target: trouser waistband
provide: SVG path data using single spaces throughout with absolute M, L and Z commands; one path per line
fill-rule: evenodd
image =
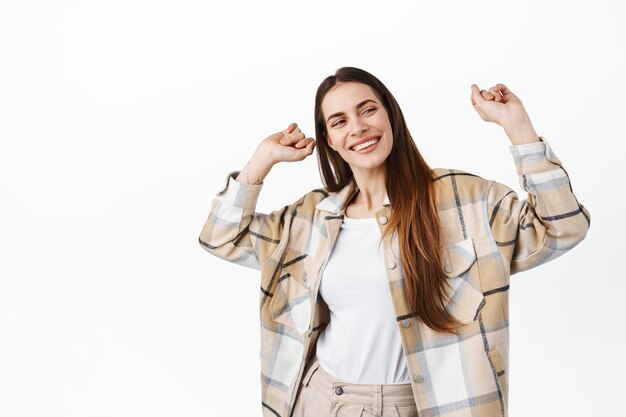
M 310 359 L 311 362 L 303 377 L 303 384 L 307 386 L 311 385 L 323 392 L 331 396 L 331 401 L 339 401 L 366 405 L 371 404 L 375 415 L 381 415 L 383 402 L 384 400 L 385 406 L 402 406 L 415 405 L 413 393 L 410 383 L 402 384 L 356 384 L 344 382 L 336 378 L 321 367 L 318 358 L 315 356 Z

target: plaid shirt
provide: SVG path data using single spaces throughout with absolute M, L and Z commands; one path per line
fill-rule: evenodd
M 421 417 L 506 417 L 508 404 L 509 347 L 508 302 L 510 275 L 535 267 L 563 255 L 584 239 L 590 225 L 590 212 L 578 202 L 571 187 L 568 174 L 544 137 L 539 142 L 509 147 L 515 163 L 521 187 L 528 192 L 527 199 L 520 201 L 514 191 L 505 185 L 461 170 L 435 168 L 437 207 L 443 228 L 440 244 L 444 255 L 444 269 L 451 287 L 447 299 L 447 309 L 463 323 L 456 335 L 433 331 L 412 313 L 406 294 L 397 236 L 384 240 L 386 273 L 418 412 Z M 314 189 L 292 204 L 267 214 L 255 212 L 256 203 L 263 184 L 249 185 L 234 180 L 240 171 L 233 171 L 228 174 L 224 188 L 214 198 L 209 215 L 199 237 L 200 244 L 206 251 L 224 260 L 262 271 L 260 288 L 262 412 L 265 417 L 290 417 L 301 381 L 308 382 L 304 366 L 313 355 L 318 337 L 330 320 L 328 306 L 318 294 L 321 277 L 339 232 L 347 203 L 357 190 L 354 180 L 337 193 L 330 193 L 325 189 Z M 387 198 L 384 207 L 374 214 L 382 232 L 392 209 Z

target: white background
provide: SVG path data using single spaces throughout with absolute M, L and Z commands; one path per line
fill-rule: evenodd
M 375 74 L 396 96 L 417 144 L 430 166 L 462 169 L 510 185 L 524 199 L 503 129 L 481 120 L 470 104 L 470 84 L 486 89 L 501 81 L 522 99 L 538 133 L 545 136 L 568 170 L 576 196 L 591 212 L 592 224 L 587 238 L 573 251 L 534 270 L 511 276 L 510 417 L 626 415 L 622 402 L 626 369 L 624 331 L 625 301 L 623 185 L 624 163 L 626 44 L 624 6 L 615 1 L 502 1 L 396 2 L 386 5 L 379 1 L 310 2 L 94 1 L 54 1 L 2 1 L 0 16 L 0 416 L 261 416 L 259 364 L 258 272 L 230 264 L 206 253 L 197 242 L 212 200 L 230 170 L 242 169 L 260 140 L 296 121 L 307 136 L 312 136 L 314 95 L 319 83 L 341 66 L 356 66 Z M 290 203 L 321 183 L 315 154 L 301 163 L 281 163 L 268 175 L 256 210 L 266 213 Z

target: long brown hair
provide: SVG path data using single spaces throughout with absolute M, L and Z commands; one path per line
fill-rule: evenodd
M 452 332 L 459 323 L 445 308 L 445 287 L 448 283 L 442 267 L 442 260 L 439 249 L 440 221 L 437 213 L 433 180 L 433 171 L 420 154 L 410 134 L 401 110 L 393 95 L 379 79 L 366 71 L 353 67 L 342 67 L 322 81 L 317 90 L 315 101 L 315 127 L 318 161 L 323 183 L 329 192 L 337 192 L 353 179 L 353 173 L 349 164 L 328 145 L 327 130 L 321 107 L 323 98 L 332 87 L 341 82 L 356 81 L 370 86 L 387 111 L 392 129 L 393 137 L 392 151 L 386 160 L 386 188 L 392 210 L 381 240 L 390 236 L 397 230 L 402 264 L 408 300 L 412 310 L 425 324 L 434 330 Z

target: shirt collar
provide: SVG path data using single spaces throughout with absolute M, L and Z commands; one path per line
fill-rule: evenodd
M 354 177 L 343 187 L 343 188 L 336 192 L 330 193 L 326 198 L 319 202 L 316 206 L 317 209 L 333 213 L 334 214 L 344 214 L 346 205 L 359 190 Z M 390 206 L 388 195 L 386 192 L 383 204 L 385 206 Z

